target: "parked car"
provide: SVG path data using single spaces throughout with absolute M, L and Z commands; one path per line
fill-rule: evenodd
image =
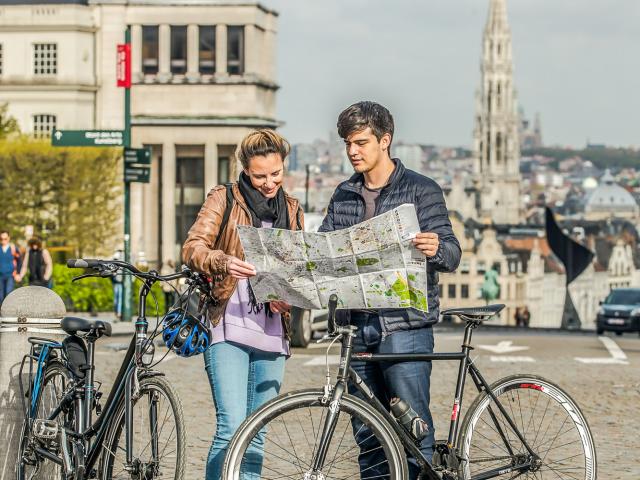
M 291 345 L 294 347 L 306 347 L 310 342 L 315 331 L 323 331 L 327 329 L 327 310 L 314 310 L 304 309 L 297 307 L 292 307 L 291 312 L 291 325 L 292 329 L 291 336 Z M 321 225 L 324 215 L 317 213 L 305 213 L 305 231 L 315 232 Z
M 601 334 L 607 331 L 614 331 L 618 336 L 625 332 L 640 332 L 640 288 L 618 288 L 612 290 L 601 305 L 597 315 L 597 333 Z

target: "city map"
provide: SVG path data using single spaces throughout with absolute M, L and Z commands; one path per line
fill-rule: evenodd
M 245 255 L 245 260 L 256 267 L 257 275 L 250 280 L 256 299 L 261 302 L 280 300 L 302 308 L 317 309 L 326 308 L 330 295 L 335 293 L 338 297 L 338 308 L 413 308 L 423 311 L 428 311 L 426 295 L 427 290 L 426 259 L 411 241 L 420 230 L 414 204 L 404 204 L 392 210 L 349 228 L 332 232 L 320 233 L 242 226 L 237 226 Z

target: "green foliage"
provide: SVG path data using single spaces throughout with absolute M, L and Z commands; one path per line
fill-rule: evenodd
M 165 301 L 163 292 L 160 283 L 155 283 L 146 299 L 146 314 L 148 319 L 150 319 L 158 314 L 162 317 L 165 311 Z M 132 288 L 132 309 L 134 314 L 137 315 L 139 307 L 139 292 L 143 282 L 135 278 Z M 156 299 L 157 301 L 157 311 L 156 308 Z
M 120 205 L 122 180 L 120 150 L 112 148 L 71 147 L 65 148 L 51 146 L 48 141 L 31 139 L 24 136 L 14 140 L 0 140 L 0 196 L 3 200 L 3 207 L 0 211 L 0 225 L 7 229 L 18 239 L 25 225 L 33 225 L 37 234 L 47 240 L 48 246 L 71 246 L 75 256 L 102 256 L 112 253 L 117 232 L 117 223 L 121 216 Z
M 555 159 L 553 165 L 556 169 L 559 161 L 577 156 L 590 161 L 597 167 L 601 169 L 610 168 L 640 168 L 640 151 L 636 150 L 621 148 L 589 148 L 578 150 L 569 149 L 549 148 L 542 148 L 525 150 L 521 153 L 525 156 L 530 156 L 539 155 Z
M 102 278 L 86 278 L 72 283 L 72 278 L 85 272 L 81 269 L 71 269 L 59 264 L 55 264 L 53 268 L 53 289 L 63 300 L 69 310 L 84 312 L 111 311 L 113 308 L 113 294 L 112 285 L 110 279 Z
M 15 118 L 12 117 L 7 114 L 8 104 L 4 103 L 5 104 L 0 105 L 0 139 L 4 139 L 20 132 L 18 124 Z

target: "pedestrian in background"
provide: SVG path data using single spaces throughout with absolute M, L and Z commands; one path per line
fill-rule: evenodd
M 175 302 L 175 297 L 177 285 L 177 279 L 169 282 L 162 282 L 161 286 L 164 296 L 165 310 L 165 314 L 169 311 Z M 169 275 L 175 272 L 175 264 L 172 259 L 162 263 L 160 271 L 160 275 Z
M 8 231 L 2 230 L 0 233 L 0 305 L 4 299 L 14 288 L 16 280 L 19 274 L 20 253 L 14 244 L 10 242 L 10 236 Z
M 113 295 L 113 305 L 114 313 L 117 319 L 120 320 L 122 319 L 122 313 L 124 290 L 124 278 L 122 273 L 118 273 L 111 276 Z M 117 250 L 112 259 L 121 261 L 123 257 L 123 250 Z
M 25 254 L 20 272 L 16 280 L 19 282 L 28 275 L 29 278 L 28 282 L 30 286 L 38 286 L 52 288 L 53 261 L 48 250 L 43 248 L 41 239 L 38 237 L 32 237 L 28 242 L 28 247 Z
M 284 374 L 285 358 L 290 354 L 288 338 L 288 315 L 289 305 L 281 301 L 258 303 L 251 289 L 248 279 L 256 274 L 256 267 L 244 261 L 244 254 L 239 238 L 237 225 L 251 225 L 258 228 L 276 228 L 290 230 L 303 230 L 303 213 L 298 201 L 284 192 L 285 160 L 290 150 L 289 143 L 274 131 L 265 129 L 253 132 L 246 136 L 237 149 L 236 156 L 243 168 L 237 183 L 229 187 L 219 186 L 210 191 L 186 240 L 182 252 L 183 261 L 191 268 L 214 278 L 213 296 L 216 301 L 207 311 L 207 318 L 212 324 L 212 344 L 204 354 L 205 366 L 211 386 L 216 416 L 216 431 L 209 453 L 206 470 L 206 480 L 219 480 L 228 444 L 238 427 L 247 416 L 278 394 Z M 263 449 L 259 441 L 249 447 L 251 461 L 243 465 L 240 479 L 259 478 L 262 469 Z M 228 208 L 228 221 L 223 223 Z

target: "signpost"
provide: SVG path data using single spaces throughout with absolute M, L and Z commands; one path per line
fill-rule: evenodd
M 123 146 L 124 138 L 124 131 L 120 130 L 54 130 L 51 137 L 52 146 L 84 146 L 107 147 L 114 147 Z
M 146 148 L 140 149 L 124 148 L 124 164 L 125 168 L 124 173 L 124 182 L 130 182 L 149 183 L 150 179 L 151 161 L 151 150 Z

